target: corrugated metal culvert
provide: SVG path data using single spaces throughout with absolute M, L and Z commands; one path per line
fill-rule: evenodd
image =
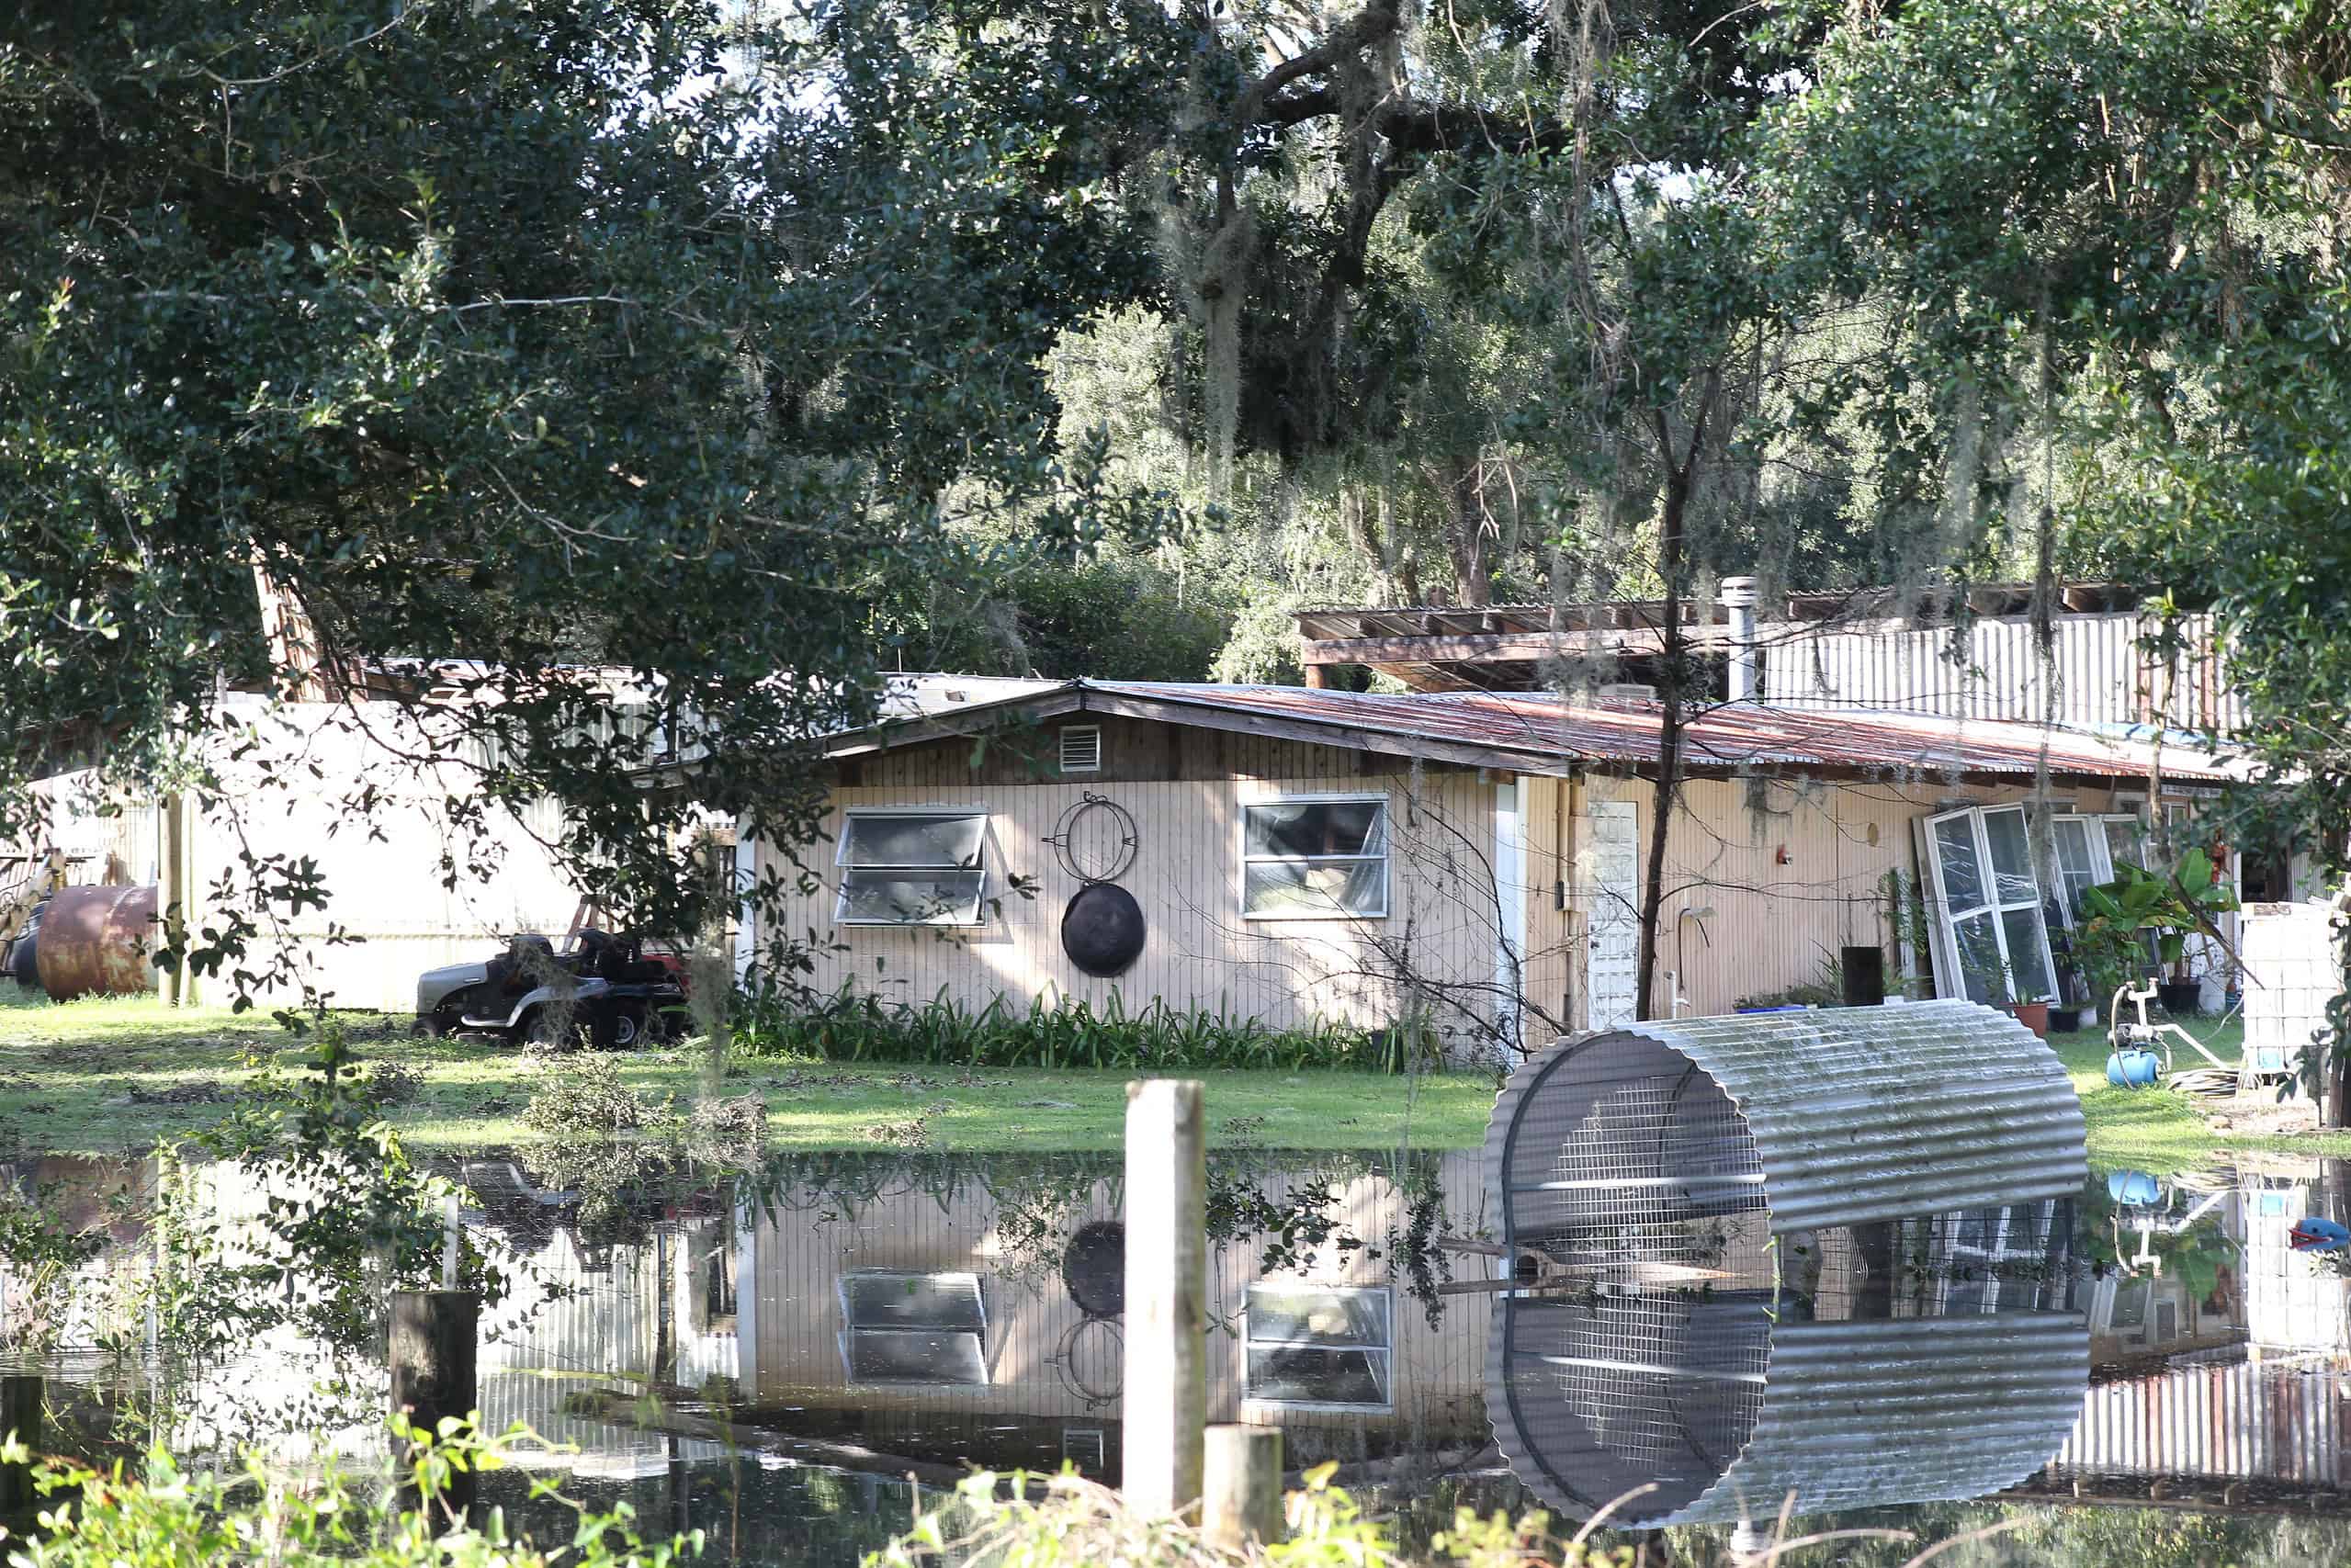
M 2041 1466 L 2071 1431 L 2088 1377 L 2088 1328 L 2076 1306 L 2072 1201 L 2087 1178 L 2082 1115 L 2070 1082 L 2049 1049 L 2006 1014 L 1964 1001 L 1651 1022 L 1567 1041 L 1523 1065 L 1497 1102 L 1486 1152 L 1520 1290 L 1498 1301 L 1489 1348 L 1488 1411 L 1515 1472 L 1556 1506 L 1640 1527 L 1770 1517 L 1792 1493 L 1803 1510 L 1976 1496 L 2017 1483 Z

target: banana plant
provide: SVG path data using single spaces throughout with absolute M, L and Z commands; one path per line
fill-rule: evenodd
M 2085 890 L 2082 898 L 2085 918 L 2074 943 L 2077 956 L 2103 991 L 2111 991 L 2131 977 L 2152 936 L 2153 955 L 2179 979 L 2185 979 L 2187 939 L 2190 933 L 2213 930 L 2213 918 L 2238 908 L 2233 890 L 2219 877 L 2210 856 L 2202 849 L 2190 849 L 2168 876 L 2118 861 L 2114 880 Z

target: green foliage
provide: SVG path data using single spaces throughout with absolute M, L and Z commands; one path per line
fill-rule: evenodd
M 1523 1568 L 1530 1564 L 1557 1564 L 1559 1568 L 1630 1568 L 1631 1550 L 1554 1539 L 1546 1514 L 1482 1517 L 1467 1508 L 1458 1509 L 1452 1528 L 1432 1536 L 1430 1554 L 1407 1553 L 1385 1517 L 1368 1513 L 1344 1491 L 1329 1485 L 1336 1463 L 1308 1471 L 1303 1490 L 1291 1495 L 1291 1527 L 1283 1541 L 1231 1551 L 1211 1545 L 1192 1524 L 1130 1512 L 1113 1492 L 1068 1472 L 1048 1478 L 980 1472 L 961 1483 L 951 1499 L 919 1515 L 910 1530 L 865 1560 L 865 1568 L 910 1568 L 948 1564 L 991 1568 L 1229 1568 L 1253 1563 L 1283 1568 L 1402 1568 L 1412 1562 L 1460 1564 L 1466 1568 Z M 1042 1479 L 1042 1496 L 1030 1495 Z
M 27 1194 L 12 1186 L 0 1187 L 0 1262 L 10 1275 L 10 1290 L 0 1308 L 0 1355 L 37 1358 L 56 1347 L 63 1329 L 75 1270 L 100 1254 L 107 1239 L 103 1228 L 70 1229 L 51 1208 L 51 1191 L 45 1188 Z
M 2128 863 L 2117 863 L 2115 880 L 2084 890 L 2083 902 L 2086 916 L 2074 939 L 2074 951 L 2101 1002 L 2137 974 L 2148 956 L 2150 936 L 2159 963 L 2183 965 L 2187 937 L 2211 930 L 2215 918 L 2238 908 L 2232 889 L 2218 877 L 2207 852 L 2191 848 L 2169 874 L 2159 874 Z
M 422 1288 L 439 1282 L 447 1207 L 463 1195 L 457 1185 L 415 1168 L 387 1123 L 335 1021 L 322 1027 L 301 1076 L 289 1079 L 273 1061 L 265 1061 L 229 1117 L 163 1154 L 154 1222 L 171 1265 L 158 1278 L 157 1329 L 168 1349 L 198 1357 L 223 1353 L 280 1325 L 339 1351 L 355 1353 L 375 1343 L 384 1288 Z M 199 1171 L 184 1157 L 192 1151 L 238 1169 L 263 1203 L 252 1222 L 224 1215 L 196 1189 Z M 512 1271 L 469 1241 L 462 1253 L 460 1280 L 494 1306 L 515 1286 Z
M 1119 129 L 1177 68 L 1165 21 L 1149 8 L 1073 14 L 1055 27 L 1002 28 L 889 0 L 855 0 L 805 17 L 709 0 L 518 4 L 145 0 L 106 9 L 8 6 L 0 28 L 0 667 L 9 671 L 11 738 L 0 753 L 0 834 L 34 814 L 28 781 L 95 755 L 110 786 L 237 800 L 222 752 L 299 769 L 271 721 L 219 706 L 221 690 L 282 695 L 359 688 L 414 709 L 396 744 L 453 769 L 451 876 L 498 853 L 498 807 L 561 802 L 558 852 L 633 924 L 686 933 L 734 897 L 693 871 L 694 795 L 780 843 L 806 839 L 819 798 L 802 739 L 871 716 L 883 668 L 864 587 L 876 577 L 955 580 L 963 553 L 942 543 L 946 509 L 1016 509 L 1029 536 L 1065 554 L 1106 533 L 1150 533 L 1157 503 L 1101 489 L 1095 448 L 1056 442 L 1040 366 L 1062 329 L 1137 288 L 1145 245 L 1110 176 L 1134 155 Z M 272 917 L 337 895 L 255 834 L 226 918 L 170 945 L 230 971 Z M 638 787 L 647 705 L 684 750 L 706 751 L 692 795 Z M 359 822 L 384 804 L 379 769 L 339 803 Z M 280 608 L 299 636 L 272 642 L 265 613 Z
M 906 669 L 1020 676 L 1182 681 L 1204 680 L 1226 634 L 1226 615 L 1196 597 L 1187 602 L 1176 580 L 1149 561 L 1105 553 L 1073 561 L 1018 546 L 991 548 L 973 540 L 965 570 L 949 577 L 890 571 L 873 581 L 876 630 L 897 648 Z
M 1415 1058 L 1407 1042 L 1423 1037 L 1407 1030 L 1372 1032 L 1328 1022 L 1299 1030 L 1274 1030 L 1252 1017 L 1176 1008 L 1157 998 L 1131 1013 L 1115 991 L 1099 1011 L 1084 999 L 1036 997 L 1024 1013 L 1001 996 L 975 1010 L 943 991 L 920 1008 L 847 989 L 806 1007 L 752 1005 L 736 1029 L 735 1049 L 745 1055 L 844 1061 L 888 1061 L 978 1066 L 1162 1070 L 1232 1068 L 1351 1068 L 1395 1074 L 1430 1064 Z
M 390 1434 L 412 1446 L 403 1470 L 420 1506 L 402 1508 L 375 1476 L 351 1478 L 332 1460 L 315 1480 L 294 1485 L 250 1454 L 233 1474 L 183 1471 L 159 1448 L 134 1470 L 119 1465 L 107 1473 L 73 1462 L 44 1458 L 32 1467 L 36 1489 L 47 1501 L 33 1537 L 12 1542 L 0 1529 L 10 1568 L 190 1568 L 233 1562 L 309 1568 L 544 1568 L 560 1562 L 568 1568 L 659 1568 L 700 1555 L 701 1531 L 648 1541 L 639 1536 L 627 1504 L 601 1513 L 564 1497 L 552 1482 L 532 1479 L 531 1496 L 569 1507 L 577 1517 L 571 1539 L 548 1545 L 508 1535 L 501 1511 L 477 1528 L 444 1501 L 456 1472 L 497 1471 L 536 1438 L 521 1428 L 484 1440 L 453 1419 L 437 1434 L 423 1432 L 394 1416 Z M 28 1457 L 22 1443 L 0 1444 L 0 1457 L 21 1462 Z

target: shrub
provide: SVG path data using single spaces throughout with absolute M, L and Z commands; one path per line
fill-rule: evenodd
M 1273 1564 L 1283 1568 L 1405 1568 L 1407 1563 L 1459 1564 L 1465 1568 L 1626 1568 L 1632 1559 L 1628 1549 L 1550 1538 L 1548 1517 L 1537 1511 L 1514 1521 L 1500 1513 L 1483 1518 L 1468 1509 L 1458 1510 L 1452 1529 L 1436 1534 L 1427 1552 L 1407 1554 L 1385 1520 L 1366 1515 L 1347 1493 L 1328 1484 L 1336 1464 L 1308 1472 L 1304 1491 L 1291 1495 L 1289 1540 L 1277 1545 L 1234 1551 L 1213 1545 L 1187 1522 L 1128 1512 L 1114 1493 L 1067 1471 L 1045 1483 L 1041 1496 L 1032 1496 L 1031 1477 L 979 1473 L 962 1483 L 951 1503 L 919 1515 L 909 1533 L 865 1560 L 865 1568 L 932 1568 L 942 1563 L 989 1568 L 1239 1568 L 1248 1564 Z
M 213 1562 L 264 1562 L 291 1568 L 547 1568 L 559 1562 L 566 1568 L 661 1568 L 700 1552 L 700 1532 L 649 1543 L 638 1538 L 627 1505 L 599 1514 L 564 1498 L 551 1482 L 534 1480 L 533 1495 L 569 1504 L 580 1516 L 575 1535 L 545 1547 L 507 1536 L 499 1513 L 477 1529 L 443 1503 L 454 1469 L 495 1470 L 521 1444 L 537 1441 L 520 1428 L 496 1439 L 475 1439 L 454 1424 L 439 1438 L 413 1433 L 395 1417 L 394 1437 L 419 1437 L 405 1469 L 422 1506 L 405 1510 L 385 1495 L 373 1476 L 354 1483 L 331 1463 L 313 1482 L 291 1485 L 249 1456 L 242 1474 L 185 1473 L 159 1449 L 137 1471 L 105 1473 L 68 1461 L 45 1460 L 33 1466 L 36 1490 L 48 1498 L 35 1540 L 21 1542 L 0 1536 L 9 1561 L 31 1568 L 185 1568 Z M 19 1463 L 29 1457 L 21 1443 L 6 1443 L 0 1451 Z
M 1131 1013 L 1114 993 L 1099 1012 L 1084 1000 L 1037 998 L 1023 1012 L 1000 998 L 976 1010 L 942 993 L 920 1007 L 845 990 L 807 1007 L 754 1006 L 736 1028 L 736 1050 L 751 1056 L 1008 1067 L 1082 1068 L 1153 1071 L 1239 1068 L 1302 1069 L 1336 1068 L 1396 1073 L 1428 1063 L 1414 1060 L 1407 1031 L 1373 1032 L 1319 1021 L 1305 1030 L 1275 1030 L 1253 1019 L 1171 1007 L 1159 998 Z

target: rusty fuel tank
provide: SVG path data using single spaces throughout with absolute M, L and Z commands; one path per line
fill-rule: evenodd
M 36 966 L 41 987 L 53 1000 L 62 1001 L 87 995 L 131 995 L 152 990 L 156 984 L 152 957 L 157 935 L 157 886 L 75 886 L 59 889 L 46 904 L 36 942 Z

